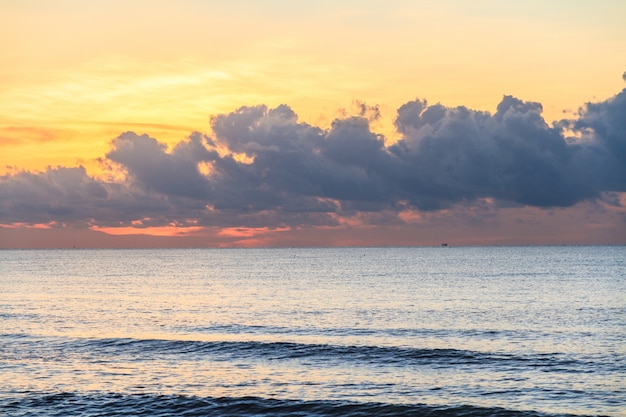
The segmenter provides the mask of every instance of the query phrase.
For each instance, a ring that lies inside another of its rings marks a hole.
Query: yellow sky
[[[0,11],[0,173],[15,169],[41,170],[47,166],[93,166],[92,160],[106,154],[110,140],[128,129],[172,143],[197,130],[209,133],[209,116],[232,111],[241,105],[290,105],[302,120],[323,127],[357,100],[381,107],[382,118],[373,128],[393,139],[392,123],[397,107],[417,97],[451,106],[464,105],[474,109],[493,111],[504,93],[542,103],[547,121],[563,118],[562,110],[574,110],[588,100],[609,98],[623,87],[621,75],[626,69],[626,2],[608,0],[591,2],[545,1],[328,1],[306,2],[282,1],[87,1],[1,0]]]

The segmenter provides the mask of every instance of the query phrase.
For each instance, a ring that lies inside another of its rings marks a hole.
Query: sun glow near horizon
[[[598,2],[592,9],[555,2],[562,7],[527,2],[523,5],[479,2],[472,6],[451,0],[437,5],[427,2],[399,2],[392,6],[376,1],[355,4],[351,2],[320,2],[316,5],[299,5],[277,1],[260,6],[252,2],[210,3],[188,1],[179,6],[166,2],[54,2],[3,2],[4,15],[2,32],[4,61],[13,63],[1,71],[6,85],[0,96],[0,131],[5,164],[27,169],[42,169],[49,165],[76,164],[78,159],[98,158],[109,140],[126,130],[137,130],[173,144],[194,130],[207,132],[210,115],[230,112],[243,105],[290,105],[306,123],[328,126],[342,109],[348,109],[356,100],[381,107],[380,132],[391,139],[397,136],[392,125],[398,106],[417,97],[448,106],[464,105],[476,110],[493,111],[503,94],[543,103],[547,121],[562,119],[562,111],[574,111],[588,100],[609,98],[619,88],[626,31],[617,26],[617,15],[626,16],[626,7],[614,2]],[[588,56],[583,62],[577,59],[582,49]],[[35,145],[45,152],[29,152]],[[555,21],[555,12],[563,14]]]
[[[121,180],[126,174],[105,157],[123,132],[145,134],[167,147],[169,152],[196,132],[206,134],[222,157],[230,155],[238,162],[252,163],[254,156],[224,145],[212,129],[215,116],[232,114],[238,108],[263,105],[272,110],[286,104],[301,122],[331,133],[334,121],[356,116],[368,118],[371,132],[382,135],[387,147],[406,136],[394,125],[401,106],[419,99],[451,109],[461,106],[493,114],[504,96],[511,95],[525,101],[540,103],[546,123],[575,118],[584,103],[607,101],[624,87],[620,75],[626,67],[625,3],[607,0],[588,5],[565,2],[463,2],[455,0],[440,2],[323,1],[312,4],[278,1],[259,3],[244,0],[209,3],[191,0],[174,4],[166,1],[110,2],[65,0],[53,3],[34,0],[22,2],[0,2],[2,13],[0,35],[2,61],[11,63],[0,69],[4,87],[0,92],[0,175],[10,178],[21,172],[43,173],[51,167],[84,167],[93,178]],[[423,217],[425,213],[409,211],[397,218],[404,222]],[[199,162],[196,168],[207,177],[213,172],[211,162]],[[155,227],[153,235],[163,236],[169,226],[162,224]],[[223,230],[245,230],[246,224],[227,224]],[[265,226],[247,219],[252,231]]]

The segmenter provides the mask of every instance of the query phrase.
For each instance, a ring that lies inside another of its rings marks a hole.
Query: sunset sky
[[[0,247],[187,247],[380,245],[626,244],[626,3],[622,0],[570,1],[358,0],[282,1],[0,0]]]

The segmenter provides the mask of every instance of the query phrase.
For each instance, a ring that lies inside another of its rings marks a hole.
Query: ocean
[[[318,248],[236,249],[0,250],[0,416],[510,416],[597,415],[626,416],[626,246],[563,246],[549,247]]]

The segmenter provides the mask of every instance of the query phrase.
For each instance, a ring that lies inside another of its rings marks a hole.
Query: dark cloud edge
[[[626,191],[626,89],[605,101],[584,104],[575,119],[563,120],[549,126],[542,116],[542,105],[505,95],[494,113],[428,103],[424,100],[413,100],[398,108],[395,126],[402,139],[388,146],[383,136],[371,131],[369,121],[379,116],[378,109],[360,102],[360,115],[336,119],[328,130],[300,122],[294,111],[284,104],[272,109],[264,105],[242,107],[230,113],[211,117],[212,136],[196,131],[170,149],[156,139],[128,131],[114,139],[104,161],[126,172],[125,181],[107,181],[88,175],[84,167],[55,167],[42,172],[21,171],[0,177],[0,224],[45,224],[106,227],[197,226],[295,227],[338,224],[338,218],[361,212],[390,214],[389,219],[406,210],[433,211],[488,198],[501,204],[540,207],[569,207],[582,201],[598,199],[605,193]]]

